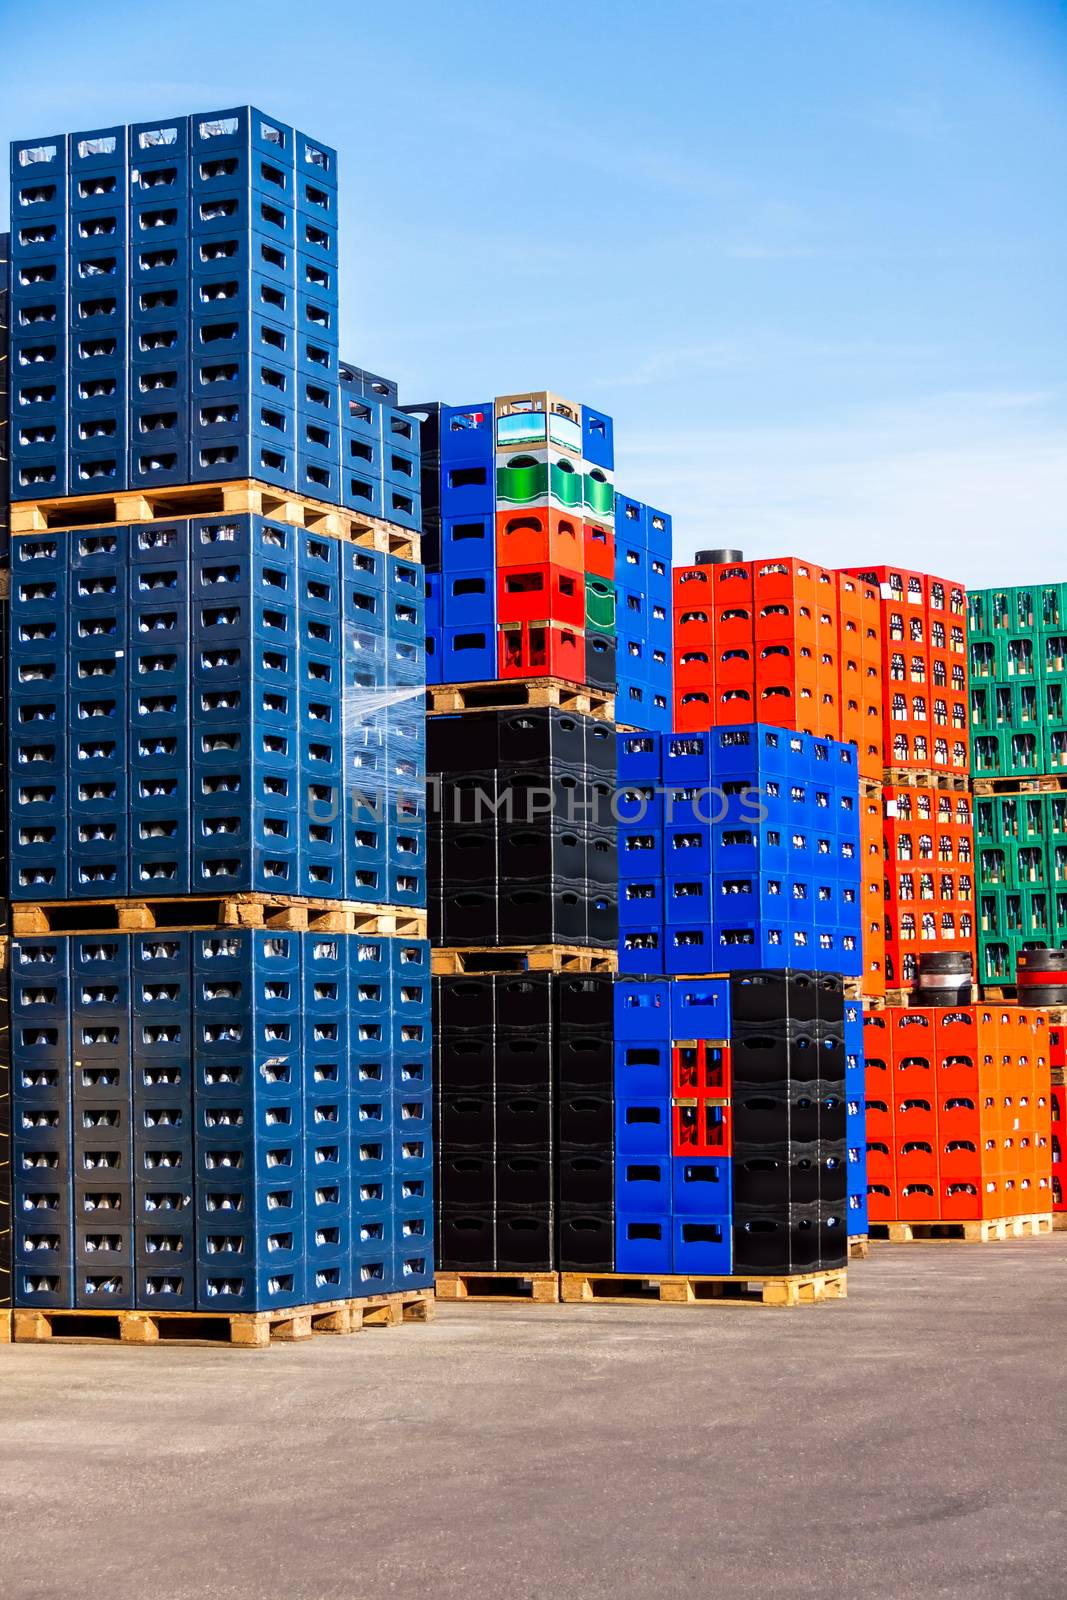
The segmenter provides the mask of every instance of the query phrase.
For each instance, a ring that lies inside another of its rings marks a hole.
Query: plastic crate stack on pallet
[[[882,866],[883,682],[880,598],[876,586],[854,575],[837,573],[794,557],[747,563],[739,550],[715,550],[699,553],[695,565],[675,570],[673,596],[674,660],[674,725],[677,731],[695,731],[754,720],[854,744],[860,784],[863,932],[863,992],[875,998],[885,992],[885,939]]]
[[[917,980],[920,958],[929,951],[952,952],[975,958],[974,846],[966,727],[967,709],[966,594],[960,584],[905,569],[880,567],[853,570],[852,576],[871,586],[880,602],[879,634],[883,676],[882,727],[884,786],[881,796],[885,866],[884,991],[899,999]]]
[[[843,972],[857,978],[861,970],[861,845],[856,751],[852,746],[777,727],[756,724],[665,736],[631,733],[619,734],[620,976],[665,974],[681,984],[702,981],[721,996],[727,991],[721,974],[802,962],[830,974],[840,996]],[[862,1105],[862,1038],[856,1031],[860,1004],[849,1000],[853,1069],[846,1090],[842,1044],[840,1097],[841,1151],[842,1240],[867,1234]],[[670,1131],[676,1156],[686,1154],[689,1139],[711,1155],[710,1138],[726,1139],[728,1126],[709,1101],[677,1115]],[[662,1036],[660,1051],[688,1038],[697,1077],[710,1063],[708,1040],[723,1042],[730,1029],[715,1034]],[[616,1094],[625,1096],[617,1067]],[[665,1112],[661,1115],[661,1134],[669,1131]],[[663,1186],[660,1195],[683,1193]],[[848,1096],[855,1110],[847,1119]]]
[[[611,1270],[613,1264],[612,975],[530,971],[435,978],[438,1013],[435,1039],[439,1129],[437,1180],[440,1213],[439,1264],[443,1270],[523,1274],[589,1269]]]
[[[9,522],[8,395],[9,373],[8,349],[9,333],[9,235],[0,233],[0,734],[1,748],[7,748],[7,651],[9,612]],[[0,1074],[0,1312],[10,1305],[11,1297],[10,1086],[10,1033],[8,1023],[8,975],[7,944],[9,921],[6,882],[0,886]],[[8,852],[6,761],[0,760],[0,850],[6,861]]]
[[[892,1238],[933,1237],[947,1233],[984,1240],[1026,1231],[1049,1231],[1053,1203],[1050,1074],[1052,1047],[1047,1015],[1039,1010],[986,1002],[940,1009],[891,1007],[865,1017],[870,1225]]]
[[[672,521],[669,515],[628,497],[615,495],[615,553],[614,574],[617,614],[617,663],[616,718],[621,726],[670,731],[672,712]]]
[[[845,1002],[839,978],[794,970],[757,970],[714,979],[618,978],[616,986],[616,1265],[619,1272],[729,1275],[800,1272],[841,1267],[845,1259],[848,1222],[848,1101],[862,1075],[862,1039],[850,1073],[846,1060],[846,1006],[855,1013],[847,1025],[853,1036],[859,1024],[858,1004]]]
[[[12,483],[17,499],[157,489],[250,478],[415,530],[419,527],[419,467],[414,425],[378,394],[355,393],[338,371],[337,158],[330,148],[248,106],[234,109],[15,143],[12,147]]]
[[[856,978],[861,973],[861,839],[855,747],[786,729],[753,724],[688,734],[619,734],[620,969],[673,974],[729,971],[736,967],[806,962]]]
[[[550,706],[432,715],[428,725],[428,762],[431,776],[430,927],[435,969],[440,1266],[446,1270],[555,1272],[562,1267],[610,1266],[611,1112],[611,978],[617,933],[617,861],[612,807],[615,787],[615,730],[609,722]]]
[[[977,846],[979,971],[983,982],[1002,990],[1014,984],[1019,957],[1029,951],[1062,949],[1067,941],[1067,710],[1063,701],[1067,679],[1067,585],[1045,584],[973,591],[969,597],[972,768],[974,773]]]
[[[410,529],[419,498],[417,440],[408,475],[378,452],[370,475],[410,477],[404,523],[351,516],[341,504],[336,345],[336,175],[332,151],[249,109],[13,147],[17,306],[33,298],[20,269],[47,242],[57,328],[70,308],[70,349],[56,333],[51,398],[39,401],[16,384],[14,408],[49,404],[60,416],[31,473],[20,444],[12,462],[15,496],[9,675],[16,1336],[45,1336],[52,1312],[125,1312],[132,1338],[169,1313],[223,1313],[266,1337],[271,1321],[309,1331],[310,1315],[390,1293],[423,1305],[432,1282],[431,1004],[425,885],[424,577]],[[138,493],[86,497],[80,385],[88,361],[114,446],[105,484],[122,488],[127,461]],[[107,350],[81,347],[83,279],[103,277]],[[174,460],[150,481],[135,439],[175,427]],[[170,395],[169,428],[141,428],[145,393]],[[346,394],[371,392],[380,419],[388,414],[369,374],[345,373]],[[334,395],[329,429],[311,421],[320,385]],[[38,187],[50,191],[43,221],[25,223]],[[269,436],[260,401],[270,400],[285,447]],[[42,482],[67,498],[29,499]],[[239,475],[219,491],[203,481]]]
[[[978,972],[983,985],[1005,988],[1015,983],[1018,958],[1029,951],[1062,948],[1067,942],[1067,793],[1024,791],[1016,785],[1015,792],[974,795],[978,915]]]
[[[1051,1186],[1053,1210],[1057,1226],[1067,1226],[1067,1108],[1067,1090],[1065,1086],[1065,1068],[1067,1064],[1067,1048],[1062,1024],[1053,1024],[1049,1029],[1051,1076]]]
[[[616,768],[615,731],[610,723],[550,707],[442,714],[429,719],[427,760],[432,779],[430,833],[430,938],[445,949],[477,948],[522,951],[562,947],[614,953],[618,926],[617,895],[618,872],[613,815]]]
[[[613,428],[610,417],[544,391],[461,407],[432,404],[407,408],[420,423],[424,456],[423,491],[435,511],[427,526],[429,682],[451,686],[548,676],[614,696],[616,690],[616,590],[619,555],[616,549]],[[665,616],[670,554],[670,519],[639,506],[634,570],[627,569],[627,602],[639,615],[655,604]],[[663,665],[654,672],[645,659],[631,664],[628,680],[641,690],[637,705],[664,698]],[[633,628],[627,638],[643,641],[642,628]]]
[[[971,740],[972,763],[975,779],[1023,779],[1067,770],[1067,584],[1044,584],[972,591],[969,597]]]

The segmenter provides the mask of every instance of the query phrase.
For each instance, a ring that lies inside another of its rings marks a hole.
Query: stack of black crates
[[[449,1270],[512,1272],[612,1267],[613,1122],[612,973],[617,926],[617,859],[612,811],[617,753],[613,724],[550,706],[478,710],[428,719],[430,936],[437,949],[434,1020],[438,1158],[439,1267]],[[598,971],[564,970],[594,963],[580,954],[597,952]]]
[[[435,1060],[440,1150],[437,1174],[439,1201],[439,1265],[444,1268],[506,1272],[587,1268],[611,1271],[613,1260],[613,974],[533,971],[439,977],[435,982]]]
[[[842,1267],[847,1261],[847,1161],[845,1071],[845,1004],[842,981],[837,975],[793,970],[737,972],[730,978],[732,1113],[733,1273],[753,1275],[799,1273]]]
[[[617,852],[612,809],[617,768],[614,725],[554,707],[478,711],[430,718],[426,760],[430,777],[430,940],[444,947],[578,946],[613,951],[617,935]]]

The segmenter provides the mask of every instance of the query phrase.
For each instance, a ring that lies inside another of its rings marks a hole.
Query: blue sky
[[[164,8],[118,0],[88,10],[46,0],[28,7],[0,0],[7,26],[0,124],[7,139],[253,101],[340,149],[343,354],[399,379],[404,400],[472,401],[527,387],[549,387],[615,415],[619,486],[674,513],[676,560],[707,544],[740,544],[752,555],[795,552],[831,564],[898,559],[977,583],[1067,576],[1067,208],[1067,9],[1057,0],[581,0],[569,6],[493,4],[486,0],[184,2]]]

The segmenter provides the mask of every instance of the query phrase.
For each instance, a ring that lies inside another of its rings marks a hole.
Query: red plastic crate
[[[682,1103],[674,1103],[672,1107],[672,1155],[701,1157],[706,1156],[729,1157],[732,1153],[732,1123],[730,1105],[710,1098],[700,1098]]]
[[[497,513],[495,534],[497,567],[530,567],[545,563],[577,572],[598,570],[587,565],[586,542],[582,521],[571,514],[546,507],[532,507]],[[607,575],[614,578],[614,538],[611,534],[611,568]]]
[[[499,625],[499,671],[501,679],[540,676],[560,677],[578,683],[585,683],[585,640],[583,631],[554,624],[550,626],[516,623]]]
[[[540,563],[525,567],[510,566],[498,568],[497,577],[497,615],[500,626],[510,623],[553,623],[581,630],[585,621],[585,581],[582,571]]]

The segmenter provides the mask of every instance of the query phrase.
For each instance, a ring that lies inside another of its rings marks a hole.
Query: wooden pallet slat
[[[1050,1212],[1003,1218],[948,1221],[943,1220],[875,1222],[869,1223],[869,1236],[872,1240],[895,1243],[950,1242],[985,1243],[1045,1235],[1053,1232],[1053,1216]]]
[[[848,1248],[849,1260],[858,1259],[868,1259],[870,1252],[868,1233],[848,1236]]]
[[[653,1275],[583,1272],[561,1272],[561,1295],[564,1303],[601,1304],[704,1304],[722,1302],[788,1307],[847,1297],[847,1268],[774,1276]]]
[[[434,976],[453,976],[468,973],[538,971],[598,973],[617,971],[618,960],[617,951],[571,946],[544,946],[524,947],[506,946],[499,947],[442,948],[431,950],[431,970]]]
[[[428,1288],[251,1313],[223,1312],[157,1312],[117,1309],[83,1310],[31,1308],[16,1308],[9,1314],[11,1342],[59,1342],[65,1340],[95,1340],[144,1345],[213,1342],[237,1348],[265,1348],[275,1343],[304,1342],[320,1334],[348,1334],[365,1327],[398,1326],[405,1322],[433,1320],[434,1310],[433,1290]],[[6,1342],[0,1328],[0,1343]]]
[[[19,501],[11,505],[10,530],[13,535],[99,526],[138,523],[198,515],[239,514],[250,512],[319,534],[419,562],[421,550],[420,534],[381,518],[371,517],[252,479],[166,488]]]
[[[1044,793],[1059,793],[1067,791],[1067,773],[1052,773],[1027,776],[974,777],[973,788],[975,795],[981,796]]]
[[[513,1270],[437,1271],[436,1276],[436,1296],[441,1302],[472,1301],[511,1304],[524,1301],[539,1304],[557,1304],[560,1299],[560,1275],[554,1271],[521,1271]]]
[[[970,780],[967,774],[936,769],[886,767],[884,774],[884,786],[911,788],[924,788],[965,793],[970,790]]]
[[[546,677],[428,686],[426,692],[427,714],[448,715],[470,711],[534,708],[552,706],[606,722],[614,721],[615,699],[611,693],[555,677]]]
[[[53,933],[140,932],[162,929],[273,928],[289,931],[340,932],[425,939],[427,935],[427,915],[424,909],[294,896],[275,896],[251,892],[212,897],[198,896],[152,899],[50,901],[12,904],[11,925],[15,937]]]

